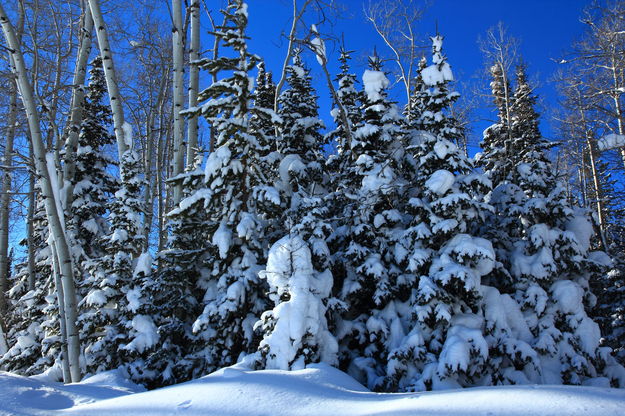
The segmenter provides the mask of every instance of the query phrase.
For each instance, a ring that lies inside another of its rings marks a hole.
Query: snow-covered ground
[[[307,369],[291,372],[274,370],[248,371],[234,367],[223,369],[201,379],[170,387],[147,392],[125,380],[118,371],[108,372],[71,385],[47,382],[40,378],[27,378],[0,372],[0,415],[68,415],[137,416],[178,415],[259,416],[288,416],[413,415],[462,416],[481,415],[552,415],[587,415],[608,416],[625,414],[625,390],[589,387],[553,386],[510,386],[418,393],[394,394],[379,394],[370,392],[347,375],[328,365],[310,365]]]

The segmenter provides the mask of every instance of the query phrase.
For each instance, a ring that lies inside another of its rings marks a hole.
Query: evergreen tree
[[[551,146],[542,136],[538,128],[538,115],[534,109],[536,99],[527,81],[524,65],[517,68],[516,87],[512,101],[509,134],[501,145],[506,152],[491,152],[484,161],[484,166],[495,166],[494,170],[498,172],[493,178],[501,178],[488,198],[496,211],[490,223],[500,259],[512,276],[512,295],[519,304],[532,337],[527,341],[539,359],[531,366],[522,368],[524,379],[531,382],[581,384],[584,380],[604,374],[615,383],[622,383],[621,370],[605,350],[599,347],[600,334],[598,325],[589,318],[585,308],[591,307],[595,297],[589,292],[589,281],[604,272],[607,263],[604,254],[590,251],[591,226],[584,212],[574,209],[568,203],[565,190],[556,177],[546,153]],[[504,382],[515,382],[515,380],[502,375]],[[514,154],[514,158],[503,160],[507,154]],[[499,169],[505,162],[508,167],[504,170]]]
[[[137,300],[136,313],[150,318],[158,336],[158,342],[139,350],[129,351],[129,371],[133,379],[151,388],[182,382],[203,375],[208,371],[206,362],[201,355],[194,352],[194,344],[196,340],[192,332],[192,325],[200,310],[200,302],[203,292],[201,285],[206,264],[211,260],[208,254],[209,231],[206,223],[207,219],[202,198],[189,199],[192,195],[199,196],[200,190],[204,188],[204,172],[198,167],[181,175],[183,199],[179,205],[168,213],[168,223],[169,235],[166,249],[158,253],[159,269],[155,272],[150,272],[149,268],[136,269],[135,285],[131,292]]]
[[[55,304],[50,248],[46,242],[48,235],[47,224],[41,198],[35,197],[37,206],[33,220],[33,236],[35,272],[34,278],[35,282],[34,288],[29,288],[29,270],[27,261],[17,265],[15,273],[10,283],[11,288],[7,294],[9,308],[6,316],[7,336],[7,342],[10,348],[0,361],[0,365],[8,371],[24,375],[32,375],[40,373],[48,367],[53,365],[60,356],[59,350],[49,348],[53,339],[59,340],[58,323],[54,325],[54,318],[59,316],[55,314],[47,317],[45,312],[52,313],[50,306]],[[27,245],[26,239],[19,244]],[[44,340],[47,346],[43,348]]]
[[[104,237],[102,243],[106,254],[90,264],[90,277],[87,283],[90,287],[88,294],[80,303],[82,311],[79,322],[85,335],[83,339],[85,347],[85,361],[87,372],[94,373],[118,367],[123,363],[120,352],[129,341],[128,330],[132,325],[132,313],[129,309],[126,295],[132,284],[135,260],[141,253],[143,245],[143,237],[140,214],[143,208],[141,193],[142,181],[140,177],[141,162],[137,153],[131,148],[122,155],[120,163],[121,187],[115,194],[115,199],[110,210],[110,234]],[[125,123],[125,135],[129,143],[133,143],[130,126]]]
[[[279,96],[281,122],[280,126],[281,134],[278,146],[280,153],[279,177],[277,184],[287,208],[280,220],[283,237],[272,246],[265,272],[260,273],[269,283],[269,296],[274,308],[263,313],[256,327],[262,327],[264,337],[259,346],[260,357],[259,366],[263,368],[302,368],[307,363],[322,361],[335,364],[337,347],[335,339],[328,330],[326,318],[326,308],[332,284],[330,255],[326,240],[331,231],[331,227],[327,220],[329,211],[325,206],[323,185],[327,182],[324,170],[325,162],[321,149],[323,138],[319,130],[324,127],[318,116],[317,98],[311,85],[310,71],[303,66],[300,51],[296,51],[293,62],[287,69],[287,81],[290,87]]]
[[[450,67],[442,53],[442,36],[433,37],[433,64],[421,70],[421,79],[424,84],[415,86],[415,115],[410,121],[411,144],[408,148],[416,165],[415,183],[407,209],[412,219],[395,251],[397,260],[414,276],[409,280],[411,292],[410,303],[412,311],[406,318],[408,332],[397,348],[391,352],[388,368],[387,388],[393,390],[431,389],[475,385],[485,376],[489,347],[486,338],[481,288],[481,277],[490,272],[494,265],[494,253],[490,242],[476,236],[477,228],[484,218],[487,207],[479,202],[480,195],[489,188],[489,181],[480,174],[473,173],[472,164],[453,142],[454,124],[447,116],[448,107],[457,97],[457,93],[449,91],[448,85],[453,79]]]
[[[235,363],[240,354],[253,352],[257,346],[253,331],[254,324],[267,305],[266,289],[258,274],[266,260],[268,245],[264,235],[266,216],[261,213],[259,206],[273,206],[273,211],[277,216],[281,204],[278,192],[263,180],[262,172],[254,164],[266,151],[262,146],[269,140],[250,126],[250,116],[269,117],[268,111],[257,111],[251,106],[252,90],[249,72],[260,59],[248,52],[245,33],[247,22],[247,5],[240,0],[230,0],[224,13],[225,21],[214,33],[224,47],[232,50],[234,56],[202,61],[200,66],[212,73],[228,72],[227,76],[201,92],[199,99],[208,100],[199,109],[216,131],[216,148],[209,156],[205,170],[204,187],[186,199],[190,202],[203,200],[211,244],[208,249],[209,269],[202,283],[206,289],[203,312],[194,323],[193,329],[199,338],[197,348],[206,356],[206,367],[209,371]]]
[[[114,162],[104,154],[104,147],[115,142],[115,136],[108,131],[112,123],[112,117],[109,105],[103,102],[106,91],[106,83],[100,57],[96,57],[91,63],[90,80],[85,99],[76,155],[76,169],[73,179],[73,193],[71,223],[75,246],[74,251],[76,260],[83,272],[85,268],[83,264],[91,259],[98,258],[104,254],[100,239],[109,231],[105,216],[110,198],[115,192],[119,185],[108,169]]]
[[[402,227],[401,207],[407,179],[402,176],[404,141],[401,116],[396,106],[388,100],[386,90],[390,83],[381,69],[379,58],[375,56],[370,59],[370,67],[363,75],[364,93],[361,106],[362,118],[356,125],[350,146],[351,160],[344,165],[344,178],[349,178],[352,184],[339,185],[346,198],[342,211],[334,213],[340,218],[345,218],[345,222],[336,230],[335,241],[340,241],[342,246],[336,254],[336,264],[340,265],[337,275],[343,275],[338,281],[337,294],[344,308],[339,319],[337,330],[340,346],[341,367],[371,388],[380,389],[386,373],[386,362],[388,354],[397,338],[403,336],[395,300],[403,275],[402,270],[395,260],[393,240],[395,235]]]

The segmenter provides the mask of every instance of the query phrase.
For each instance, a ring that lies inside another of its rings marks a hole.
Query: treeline
[[[286,67],[276,82],[247,44],[248,9],[241,0],[229,0],[212,32],[215,40],[212,56],[199,57],[199,1],[192,1],[183,20],[181,1],[172,2],[173,42],[172,54],[161,62],[155,43],[132,41],[149,64],[134,83],[120,84],[125,70],[115,66],[109,34],[98,0],[90,0],[65,16],[79,19],[78,34],[71,82],[60,75],[68,50],[40,45],[24,25],[33,17],[21,1],[12,19],[0,5],[0,15],[10,64],[2,202],[2,336],[0,365],[6,370],[28,375],[43,372],[67,382],[121,366],[132,379],[152,388],[192,379],[242,360],[252,368],[298,369],[319,360],[338,366],[370,388],[385,392],[491,385],[537,383],[624,386],[623,339],[622,247],[618,189],[612,178],[620,173],[609,153],[621,150],[619,117],[598,116],[600,109],[610,107],[592,91],[581,87],[582,107],[567,99],[562,124],[575,162],[563,162],[540,132],[536,101],[525,66],[508,60],[506,54],[492,55],[491,90],[498,120],[484,132],[483,152],[474,158],[467,156],[465,124],[450,110],[459,97],[440,33],[431,38],[431,56],[416,61],[404,108],[388,98],[390,83],[379,56],[373,53],[362,76],[352,73],[350,51],[340,50],[341,71],[333,80],[328,71],[324,41],[315,26],[301,39],[290,33]],[[27,223],[24,261],[14,261],[8,249],[9,212],[20,200],[13,190],[26,190]],[[316,57],[334,99],[333,127],[325,134],[305,54]],[[566,74],[566,98],[579,84],[570,77],[579,72],[586,81],[598,79],[577,68]],[[183,77],[187,22],[191,36],[186,60],[191,67],[187,86]],[[56,71],[40,75],[36,57],[59,65]],[[615,9],[604,10],[589,21],[591,29],[608,20]],[[121,93],[136,87],[137,103],[121,105]],[[612,104],[619,109],[620,86],[612,85]],[[91,60],[92,34],[96,34],[100,53]],[[212,81],[205,90],[198,88],[201,73]],[[15,153],[14,142],[28,147]],[[24,116],[29,129],[18,129]],[[620,60],[612,69],[622,75]],[[14,153],[24,157],[14,166]]]

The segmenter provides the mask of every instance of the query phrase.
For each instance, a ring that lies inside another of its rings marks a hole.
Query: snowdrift
[[[0,415],[20,415],[149,416],[182,414],[189,415],[250,416],[333,416],[380,415],[389,416],[418,415],[456,416],[487,415],[594,415],[599,416],[622,415],[625,408],[625,391],[617,389],[563,386],[508,386],[420,393],[384,394],[372,393],[347,375],[327,365],[318,364],[303,370],[289,372],[276,370],[251,371],[233,367],[220,370],[203,378],[186,383],[148,392],[126,381],[119,372],[109,372],[87,379],[81,383],[65,385],[0,372]]]

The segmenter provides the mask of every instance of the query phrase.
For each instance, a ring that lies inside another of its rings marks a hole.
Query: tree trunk
[[[172,35],[173,47],[173,109],[174,113],[173,136],[173,152],[172,177],[175,177],[183,172],[184,159],[183,155],[184,123],[183,117],[180,113],[183,109],[183,102],[184,98],[183,89],[183,57],[184,47],[183,38],[184,36],[181,0],[172,0],[173,20],[173,31]],[[176,181],[173,185],[173,203],[177,204],[181,198],[182,185],[180,181]]]
[[[59,312],[59,322],[61,337],[61,346],[62,366],[64,382],[68,383],[72,382],[72,377],[69,364],[69,353],[67,341],[67,335],[66,316],[64,304],[64,293],[58,260],[58,255],[54,241],[52,241],[50,245],[51,247],[53,263],[53,272],[55,287],[57,293],[57,297]]]
[[[124,115],[121,97],[116,79],[112,53],[109,41],[108,34],[102,14],[99,2],[98,0],[88,0],[94,24],[96,28],[96,33],[104,71],[111,108],[113,115],[114,130],[117,142],[119,159],[120,160],[125,152],[130,148],[130,144],[126,142],[124,131]]]
[[[197,105],[197,101],[199,86],[199,67],[192,62],[198,61],[200,57],[200,5],[199,0],[193,0],[190,6],[191,24],[191,36],[189,54],[190,67],[189,72],[188,103],[188,107],[192,108]],[[187,146],[187,170],[193,169],[197,152],[198,144],[198,115],[194,114],[188,121]]]
[[[73,186],[76,160],[75,156],[78,144],[80,130],[82,119],[82,113],[84,105],[84,86],[86,78],[87,68],[87,62],[90,54],[92,41],[93,21],[89,7],[86,7],[83,17],[83,21],[81,27],[81,32],[80,47],[77,56],[75,70],[73,80],[73,91],[70,108],[70,117],[66,131],[65,148],[65,160],[63,172],[65,186],[67,187],[65,205],[66,209],[70,211],[73,200]]]
[[[0,20],[8,48],[9,48],[15,65],[14,70],[17,77],[19,90],[26,112],[33,148],[36,171],[40,178],[41,188],[45,203],[46,214],[51,235],[55,243],[64,293],[63,297],[66,316],[66,320],[68,351],[68,358],[72,382],[77,382],[81,378],[79,362],[80,344],[76,322],[77,314],[76,289],[75,291],[72,260],[62,218],[61,202],[58,198],[58,189],[54,189],[51,178],[55,171],[50,172],[49,165],[53,165],[47,158],[40,127],[40,122],[32,87],[28,78],[25,63],[15,33],[2,4],[0,2]]]

